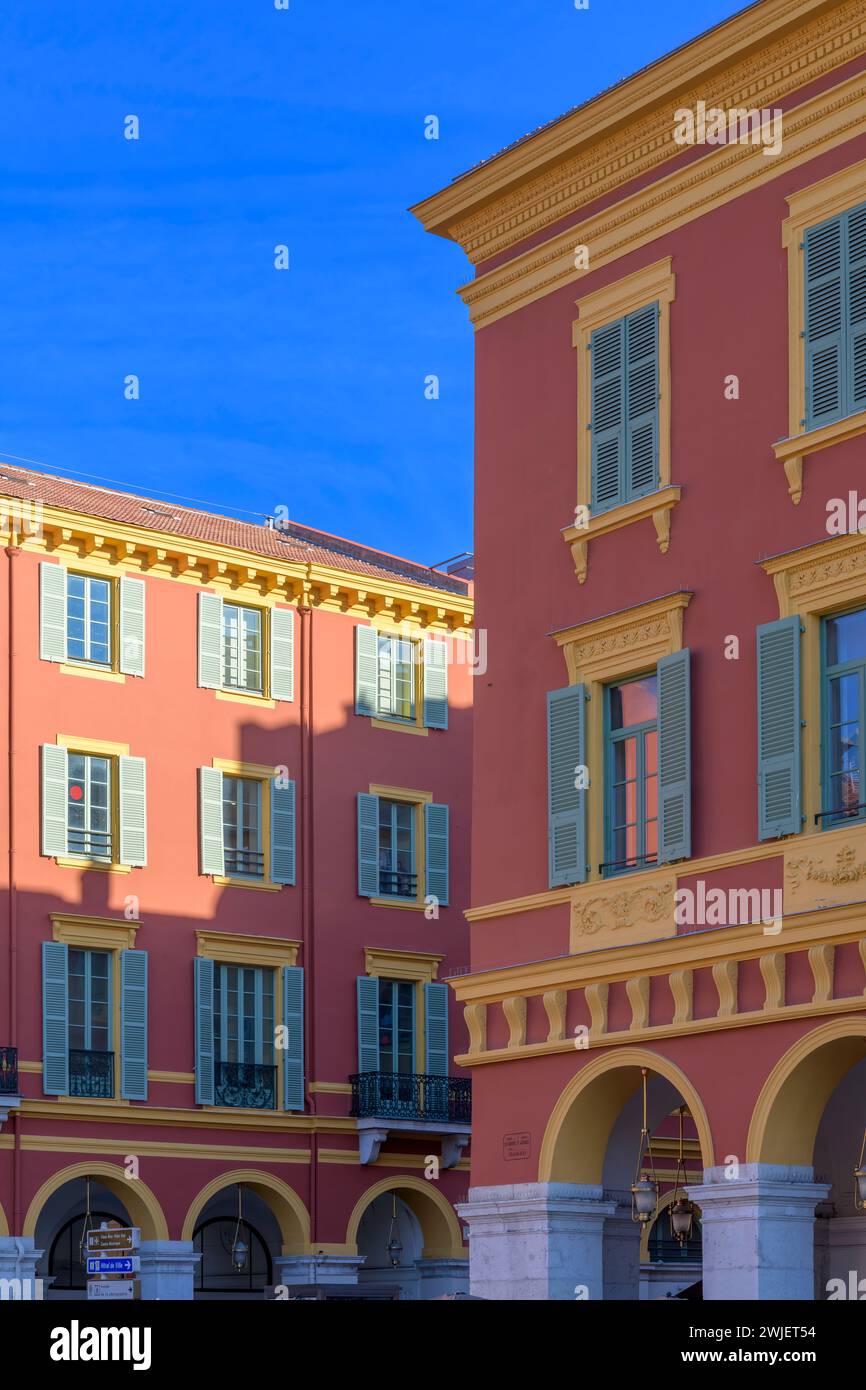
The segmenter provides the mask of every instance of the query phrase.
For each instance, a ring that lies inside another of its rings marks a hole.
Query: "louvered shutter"
[[[369,794],[358,794],[357,801],[358,891],[359,896],[374,897],[379,895],[378,832],[379,797]]]
[[[623,500],[625,439],[624,426],[624,320],[593,330],[590,347],[591,365],[592,431],[591,464],[592,512],[597,513],[609,509]]]
[[[426,727],[437,729],[448,729],[448,644],[444,641],[425,637],[423,645],[423,707],[424,723]]]
[[[294,781],[289,781],[286,786],[277,786],[276,779],[272,779],[270,816],[271,828],[271,880],[277,883],[294,885],[296,878],[296,797]]]
[[[759,626],[757,630],[758,724],[758,832],[760,841],[797,833],[801,830],[801,790],[800,619],[797,615]]]
[[[586,790],[576,786],[577,768],[585,765],[585,687],[581,684],[550,692],[547,697],[548,815],[549,883],[551,887],[583,882],[586,876]]]
[[[425,1008],[425,1070],[428,1075],[447,1076],[449,1069],[448,1042],[448,1002],[449,986],[440,982],[427,982],[424,986]]]
[[[214,960],[207,958],[196,958],[194,962],[195,974],[195,1094],[197,1104],[213,1105],[215,1096],[214,1009]]]
[[[40,581],[40,659],[63,663],[66,659],[66,582],[67,572],[64,566],[44,561],[39,567]]]
[[[659,309],[657,302],[628,316],[626,323],[626,355],[627,373],[626,396],[627,418],[626,456],[626,500],[652,492],[658,485],[658,331]]]
[[[846,215],[848,347],[847,379],[848,397],[847,414],[866,410],[866,202]]]
[[[437,804],[427,804],[424,808],[425,840],[425,895],[435,897],[440,905],[448,905],[449,899],[449,809],[447,805]]]
[[[357,978],[358,1046],[358,1072],[378,1071],[380,1059],[379,1050],[378,1001],[378,978],[363,976]]]
[[[200,874],[223,876],[225,871],[222,795],[222,772],[218,769],[203,767],[199,769],[199,796]]]
[[[146,760],[139,757],[122,756],[118,759],[119,777],[119,829],[120,833],[119,862],[124,865],[139,867],[147,865]]]
[[[68,1047],[68,954],[66,943],[42,942],[43,1035],[43,1092],[48,1095],[67,1095],[69,1090]]]
[[[843,248],[842,219],[837,218],[805,231],[806,286],[806,425],[811,429],[838,418],[842,411]]]
[[[378,634],[375,628],[360,625],[355,628],[355,707],[357,715],[374,716],[378,713]]]
[[[120,647],[119,664],[121,672],[142,678],[145,673],[145,581],[136,578],[122,577],[119,584],[120,598]]]
[[[48,856],[64,856],[68,851],[67,809],[68,803],[68,762],[66,748],[47,744],[42,746],[42,854]]]
[[[199,595],[198,626],[198,685],[203,688],[218,689],[222,687],[223,661],[223,602],[221,596],[202,591]]]
[[[660,659],[657,668],[658,702],[658,861],[662,863],[691,857],[691,753],[690,720],[690,653],[687,648]]]
[[[147,1010],[148,952],[140,950],[122,950],[121,955],[121,1096],[126,1099],[143,1101],[147,1099]]]
[[[283,1020],[286,1030],[286,1045],[283,1055],[283,1109],[293,1111],[304,1111],[304,970],[300,967],[282,967],[283,998]]]
[[[290,702],[294,700],[294,610],[285,608],[273,608],[270,615],[270,694],[274,700]]]

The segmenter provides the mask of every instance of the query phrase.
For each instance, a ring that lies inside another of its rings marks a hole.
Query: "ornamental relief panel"
[[[863,901],[866,897],[866,826],[858,826],[846,834],[842,840],[838,834],[829,836],[825,846],[812,837],[807,854],[793,842],[785,849],[784,913],[788,914],[823,907]]]
[[[591,885],[575,891],[571,907],[571,953],[675,936],[676,931],[674,911],[676,879],[672,873],[637,887],[630,887],[620,879],[605,885]]]

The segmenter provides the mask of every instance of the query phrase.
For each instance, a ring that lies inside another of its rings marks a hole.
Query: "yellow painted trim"
[[[350,1083],[336,1082],[311,1082],[308,1089],[312,1093],[318,1093],[341,1094],[351,1095],[353,1089]]]
[[[365,973],[370,976],[432,982],[438,978],[438,968],[445,956],[428,953],[414,952],[402,950],[388,950],[375,947],[365,947]]]
[[[43,1070],[43,1063],[40,1061],[19,1061],[18,1068],[19,1072],[31,1074],[41,1074]]]
[[[370,721],[372,728],[395,731],[427,737],[430,733],[428,728],[417,724],[405,723],[399,721],[373,717]]]
[[[818,1126],[831,1094],[849,1068],[866,1055],[866,1016],[833,1019],[799,1038],[778,1061],[764,1083],[754,1108],[746,1143],[746,1163],[761,1162],[811,1165]]]
[[[113,671],[71,663],[59,663],[58,668],[61,674],[81,676],[88,678],[120,684],[124,684],[126,680],[126,675],[117,671]]]
[[[421,1225],[424,1241],[423,1257],[430,1258],[434,1249],[444,1258],[465,1258],[467,1253],[462,1241],[462,1232],[455,1210],[432,1182],[407,1175],[384,1178],[366,1190],[357,1201],[349,1219],[346,1235],[346,1245],[353,1253],[357,1253],[357,1238],[361,1219],[368,1206],[381,1195],[395,1191],[410,1207]]]
[[[803,490],[803,465],[806,457],[833,445],[863,436],[866,432],[866,412],[860,412],[829,424],[778,442],[772,445],[776,459],[783,464],[788,484],[789,494],[794,505],[799,503]],[[798,342],[803,351],[803,340],[798,338]]]
[[[0,1238],[7,1237],[9,1236],[9,1228],[8,1223],[2,1204],[0,1204]],[[3,1147],[7,1147],[4,1143]]]
[[[84,557],[58,553],[57,557],[58,563],[72,573],[78,573],[91,577],[106,578],[134,573],[132,569],[127,563],[114,562],[108,555],[102,557],[94,555]],[[98,525],[97,532],[101,529]]]
[[[311,1158],[309,1149],[268,1148],[254,1145],[231,1145],[179,1143],[158,1143],[138,1138],[134,1141],[99,1138],[86,1138],[79,1136],[24,1135],[20,1143],[23,1150],[39,1152],[87,1153],[111,1153],[125,1156],[133,1151],[139,1157],[226,1161],[264,1161],[289,1165],[309,1165]]]
[[[276,776],[276,766],[261,765],[229,759],[212,758],[212,767],[229,775],[256,780],[270,781]]]
[[[575,525],[564,528],[562,532],[563,538],[570,546],[579,583],[584,583],[588,572],[589,541],[611,533],[631,524],[651,518],[655,527],[658,546],[662,554],[668,553],[670,534],[670,514],[681,498],[681,487],[671,485],[590,518],[586,524],[579,526]]]
[[[169,1240],[169,1230],[161,1205],[153,1192],[142,1179],[128,1180],[124,1167],[98,1160],[89,1160],[71,1165],[50,1176],[40,1187],[30,1203],[24,1222],[22,1234],[26,1237],[34,1237],[39,1216],[49,1197],[67,1183],[87,1176],[97,1179],[112,1192],[125,1207],[134,1225],[140,1227],[143,1240]]]
[[[370,783],[369,793],[388,800],[414,805],[414,839],[415,847],[416,899],[401,899],[377,896],[368,900],[371,904],[382,907],[398,907],[424,911],[426,905],[425,898],[426,872],[426,842],[424,818],[424,805],[433,803],[433,793],[422,791]]]
[[[425,903],[417,898],[415,900],[384,897],[371,898],[367,900],[374,906],[389,908],[395,908],[403,910],[420,911],[425,911]]]
[[[241,704],[249,705],[260,708],[275,709],[277,704],[276,700],[267,696],[250,694],[242,694],[219,689],[215,691],[216,699]]]
[[[295,965],[302,942],[283,938],[249,935],[216,931],[196,930],[197,955],[226,963],[247,966],[268,966],[274,968]]]
[[[257,891],[278,892],[289,885],[267,881],[251,880],[220,875],[212,875],[212,880],[216,885]]]
[[[641,1066],[664,1077],[675,1087],[688,1107],[696,1127],[705,1169],[714,1166],[714,1153],[712,1135],[706,1111],[697,1091],[681,1068],[662,1055],[641,1047],[631,1047],[602,1054],[582,1068],[568,1083],[558,1098],[547,1124],[539,1158],[538,1181],[557,1181],[597,1184],[602,1182],[603,1167],[610,1133],[626,1100],[639,1086]],[[610,1073],[622,1074],[616,1082],[611,1076],[601,1090],[593,1084]],[[566,1142],[557,1154],[561,1141],[571,1141],[565,1154]]]
[[[115,874],[128,874],[132,872],[132,866],[113,863],[107,863],[82,857],[68,856],[56,856],[54,862],[61,867],[70,868],[89,872],[94,871]]]
[[[195,1073],[178,1072],[162,1070],[154,1070],[148,1069],[148,1079],[155,1082],[173,1084],[182,1084],[189,1085],[195,1083]]]
[[[273,780],[276,775],[276,767],[229,759],[213,758],[212,766],[227,775],[259,781],[261,785],[261,811],[262,815],[261,840],[263,851],[263,875],[261,879],[248,879],[240,876],[212,875],[212,881],[220,886],[250,889],[257,891],[278,892],[287,885],[275,883],[271,877],[271,797]]]
[[[375,1163],[366,1166],[373,1168],[380,1167],[395,1168],[426,1169],[427,1157],[417,1154],[381,1153]],[[352,1166],[360,1166],[360,1152],[354,1149],[326,1149],[320,1147],[317,1152],[318,1161],[329,1165]],[[469,1159],[462,1159],[454,1166],[454,1170],[469,1171],[471,1166]]]
[[[310,1254],[310,1219],[308,1210],[299,1195],[282,1180],[263,1170],[242,1168],[227,1172],[215,1178],[201,1189],[191,1204],[184,1221],[181,1240],[192,1241],[198,1218],[211,1198],[230,1186],[241,1185],[253,1191],[266,1202],[280,1227],[283,1243],[282,1254]]]
[[[50,913],[49,918],[52,924],[53,940],[75,947],[104,950],[115,952],[122,949],[134,949],[136,936],[141,923],[124,919],[112,919],[84,916],[77,916],[65,913]]]
[[[429,792],[370,783],[369,788],[370,794],[379,796],[390,800],[420,804],[432,803],[433,795]]]
[[[357,1134],[357,1122],[353,1117],[296,1115],[281,1111],[250,1111],[221,1107],[137,1105],[130,1111],[128,1102],[85,1100],[37,1098],[23,1100],[19,1112],[26,1117],[52,1122],[60,1118],[91,1123],[129,1124],[132,1117],[136,1126],[169,1126],[175,1129],[219,1129],[227,1133],[246,1130],[310,1133]]]
[[[62,734],[57,736],[55,741],[57,745],[78,753],[117,757],[129,755],[129,744]]]

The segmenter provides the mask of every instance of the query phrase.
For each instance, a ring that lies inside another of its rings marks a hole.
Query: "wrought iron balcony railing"
[[[400,871],[388,871],[379,869],[379,891],[381,895],[403,897],[414,899],[417,895],[417,874]]]
[[[215,1065],[215,1104],[237,1108],[276,1109],[276,1067],[272,1065],[217,1061]]]
[[[226,848],[224,852],[225,858],[225,868],[228,875],[238,875],[256,877],[264,877],[264,852],[242,849],[232,849]]]
[[[19,1095],[18,1068],[18,1055],[17,1048],[9,1047],[0,1047],[0,1095]]]
[[[436,1075],[369,1071],[351,1076],[352,1092],[352,1116],[359,1118],[398,1119],[446,1123],[471,1123],[471,1079]]]
[[[114,1053],[89,1050],[70,1049],[68,1054],[69,1062],[69,1096],[102,1099],[111,1099],[114,1095]]]

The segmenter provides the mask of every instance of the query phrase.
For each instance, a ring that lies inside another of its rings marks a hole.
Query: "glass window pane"
[[[613,730],[627,728],[657,719],[657,677],[653,675],[641,679],[610,688],[610,725]]]
[[[849,662],[866,660],[866,610],[859,611],[827,620],[827,661],[830,666]]]

